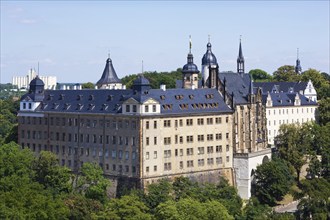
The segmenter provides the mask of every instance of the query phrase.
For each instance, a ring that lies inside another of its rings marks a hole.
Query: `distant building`
[[[26,76],[14,76],[12,79],[12,84],[17,86],[18,88],[19,89],[24,88],[28,89],[29,88],[29,84],[37,75],[36,71],[35,70],[31,68]],[[39,76],[39,77],[44,83],[45,89],[54,89],[56,88],[57,80],[56,76]]]
[[[316,120],[317,98],[317,94],[315,89],[311,81],[306,82],[268,82],[254,83],[254,88],[261,88],[263,96],[263,103],[266,107],[267,122],[268,136],[268,144],[274,145],[274,139],[278,134],[279,129],[282,124],[302,123]]]

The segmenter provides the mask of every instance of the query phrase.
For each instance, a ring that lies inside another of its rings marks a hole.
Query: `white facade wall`
[[[31,68],[26,76],[14,76],[12,79],[12,84],[17,86],[19,88],[17,89],[25,88],[29,88],[29,83],[35,78],[37,74],[35,70]],[[57,77],[55,76],[39,76],[40,78],[44,83],[45,84],[44,88],[47,89],[55,89],[56,87],[57,81]]]
[[[315,121],[315,111],[317,107],[318,106],[311,105],[309,106],[292,106],[282,107],[284,106],[276,107],[271,107],[267,106],[266,109],[267,124],[268,134],[268,144],[274,145],[274,139],[278,134],[279,129],[282,124],[303,123],[311,121]]]

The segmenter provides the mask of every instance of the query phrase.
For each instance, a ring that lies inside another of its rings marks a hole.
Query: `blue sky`
[[[189,48],[189,35],[192,35],[192,51],[195,63],[200,68],[202,56],[205,52],[209,33],[211,37],[212,49],[218,60],[220,71],[235,70],[238,51],[239,36],[242,35],[242,43],[246,70],[260,68],[272,74],[281,65],[295,65],[296,51],[300,47],[300,59],[303,70],[311,68],[330,73],[329,56],[329,1],[173,1],[44,1],[1,1],[1,83],[11,82],[12,75],[26,75],[31,66],[37,69],[39,61],[40,75],[56,75],[59,82],[96,82],[101,76],[109,51],[118,77],[141,72],[143,59],[144,71],[170,71],[184,66]]]

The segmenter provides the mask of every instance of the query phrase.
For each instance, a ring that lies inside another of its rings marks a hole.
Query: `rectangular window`
[[[208,125],[213,124],[213,118],[207,118],[207,123]]]
[[[198,166],[204,166],[204,159],[198,159]]]
[[[216,164],[222,164],[222,157],[217,157],[216,160]]]
[[[164,127],[171,127],[171,120],[164,120]]]
[[[199,142],[203,142],[204,140],[204,135],[198,135],[198,140]]]
[[[216,151],[217,153],[221,153],[222,151],[222,145],[217,145],[216,147]]]
[[[164,158],[170,158],[171,156],[171,150],[164,150]]]
[[[180,166],[179,164],[181,170],[182,168],[183,170],[183,161],[180,161]]]
[[[229,133],[226,133],[226,139],[229,139]]]
[[[171,170],[171,163],[170,162],[168,163],[164,163],[164,171],[168,171]]]
[[[230,161],[230,157],[228,155],[226,158],[226,162],[229,162]]]
[[[157,151],[154,151],[154,159],[157,159]]]
[[[157,129],[157,121],[154,121],[154,129]]]
[[[187,152],[188,157],[189,155],[193,155],[193,148],[187,148],[186,150]]]
[[[150,159],[149,158],[149,152],[146,152],[146,160]]]
[[[148,174],[149,170],[149,166],[146,167],[146,171]]]
[[[164,140],[164,144],[167,145],[171,144],[171,137],[165,137]]]
[[[197,121],[198,125],[204,125],[204,119],[202,118],[198,118]]]
[[[137,111],[137,105],[133,105],[133,112],[136,113]]]
[[[198,155],[200,155],[204,154],[204,147],[198,147]]]
[[[214,163],[214,159],[212,158],[207,158],[207,164],[209,165],[213,165]]]
[[[180,136],[179,140],[180,138],[180,144],[183,144],[183,136]]]
[[[154,172],[158,171],[157,170],[157,166],[155,164],[154,168]]]
[[[145,105],[145,111],[146,113],[149,112],[149,105]]]
[[[213,134],[207,134],[207,141],[213,141]]]
[[[151,106],[153,107],[153,112],[156,112],[156,105]]]
[[[183,156],[183,149],[180,149],[180,156]]]
[[[116,150],[112,150],[112,158],[115,159],[117,157]]]
[[[186,136],[186,139],[187,143],[192,143],[193,141],[193,136]]]
[[[229,152],[229,145],[226,145],[226,151]]]
[[[226,123],[230,122],[229,121],[229,117],[226,117]]]
[[[193,160],[188,160],[187,163],[187,167],[194,167]]]
[[[193,119],[186,119],[186,125],[188,126],[192,126],[193,124]]]
[[[154,145],[157,145],[157,137],[154,137]]]
[[[216,120],[216,124],[221,124],[222,122],[222,118],[221,117],[217,117]]]
[[[213,146],[208,146],[207,148],[207,152],[208,154],[213,153]]]
[[[149,137],[146,137],[146,145],[149,145]]]
[[[146,121],[146,129],[149,129],[149,121]]]
[[[179,121],[179,126],[182,127],[183,125],[183,120],[181,118]]]
[[[221,133],[217,133],[216,136],[216,140],[222,140],[222,134]]]

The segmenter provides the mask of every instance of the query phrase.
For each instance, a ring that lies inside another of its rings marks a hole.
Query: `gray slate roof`
[[[109,57],[106,62],[106,64],[102,75],[101,78],[96,84],[100,86],[101,85],[106,84],[117,83],[121,83],[121,81],[118,77],[116,73],[112,64],[112,61]]]
[[[299,92],[305,90],[307,86],[307,82],[255,82],[254,84],[254,88],[262,87],[262,92],[263,94],[267,94],[268,92],[272,93],[274,88],[277,89],[278,92],[290,92],[290,88],[292,88],[294,93],[297,92]]]
[[[277,106],[275,107],[282,106],[294,106],[294,104],[295,98],[297,93],[287,93],[282,92],[278,93],[269,93],[273,102],[273,106]],[[301,105],[305,106],[306,105],[317,105],[317,103],[316,102],[309,99],[303,95],[298,93],[301,103]],[[266,104],[268,94],[264,94],[262,95],[263,103]]]
[[[141,103],[151,98],[159,102],[161,106],[161,114],[196,114],[216,112],[233,112],[224,102],[222,97],[216,89],[198,89],[194,90],[190,89],[168,89],[164,91],[160,89],[152,89],[139,92],[132,90],[112,90],[100,89],[98,90],[45,90],[42,104],[35,110],[38,112],[53,112],[84,113],[95,113],[114,114],[121,113],[121,106],[123,102],[131,98],[133,98],[140,103]],[[27,97],[32,94],[26,94]]]

